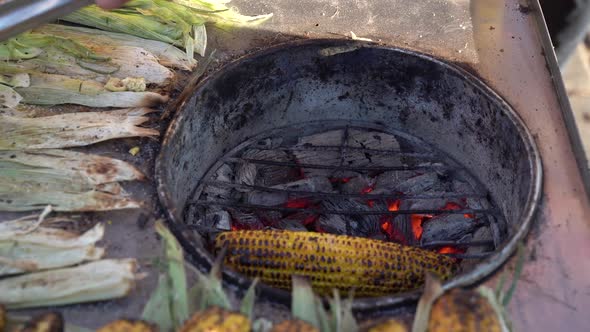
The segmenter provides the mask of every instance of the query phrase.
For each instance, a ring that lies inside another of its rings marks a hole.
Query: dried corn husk
[[[104,47],[105,45],[120,46],[131,46],[143,48],[156,57],[160,64],[169,67],[187,70],[191,70],[195,67],[196,63],[195,59],[190,58],[181,50],[164,42],[142,38],[126,34],[86,28],[52,24],[47,24],[33,31],[40,33],[55,35],[76,40],[83,45],[97,51],[96,47]]]
[[[11,109],[15,108],[21,101],[23,99],[21,95],[16,92],[13,88],[2,84],[0,84],[0,109],[5,109],[3,108]]]
[[[112,111],[72,113],[34,118],[27,118],[7,116],[0,116],[0,130],[3,134],[0,138],[0,150],[26,150],[83,146],[115,138],[143,136],[156,136],[160,134],[157,130],[139,127],[143,123],[150,119],[144,115],[155,111],[148,108],[136,108]]]
[[[142,174],[132,166],[124,162],[106,157],[95,156],[77,152],[56,150],[44,150],[38,151],[16,152],[0,151],[0,210],[9,211],[21,211],[38,210],[50,204],[57,211],[96,211],[129,208],[138,208],[140,204],[127,196],[125,192],[116,181],[139,180],[144,178]]]
[[[136,278],[136,261],[132,259],[107,259],[88,263],[76,267],[33,273],[21,276],[8,278],[0,280],[0,302],[10,309],[72,304],[112,299],[126,296],[134,286]]]
[[[168,97],[157,93],[148,91],[136,92],[130,91],[112,92],[105,88],[105,85],[99,82],[90,80],[81,80],[62,75],[58,75],[38,73],[30,74],[31,78],[31,83],[29,87],[21,88],[15,88],[15,91],[22,96],[22,102],[28,104],[49,106],[63,104],[75,104],[93,107],[147,107],[157,105],[167,101]]]

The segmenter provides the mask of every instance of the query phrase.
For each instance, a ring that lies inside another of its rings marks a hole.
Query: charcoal
[[[378,153],[374,152],[346,149],[343,154],[343,162],[342,164],[348,167],[357,167],[378,166],[387,167],[398,166],[402,165],[400,161],[399,156],[390,154]]]
[[[423,194],[428,191],[447,191],[448,186],[440,179],[438,174],[434,173],[428,173],[413,177],[394,187],[389,189],[396,191],[401,192],[407,195],[419,195]]]
[[[226,187],[220,186],[209,185],[205,187],[201,196],[201,199],[212,200],[229,200],[232,195],[232,189]],[[227,164],[224,164],[218,168],[215,173],[212,180],[227,183],[232,183],[233,181],[234,173],[232,167]]]
[[[460,214],[445,214],[443,215],[437,216],[425,222],[423,225],[422,243],[428,243],[436,241],[458,241],[466,235],[473,232],[482,225],[479,221],[471,218],[467,218]]]
[[[396,188],[404,182],[410,179],[419,175],[416,171],[388,171],[382,173],[376,177],[375,182],[375,189],[378,190],[383,189],[384,192],[390,191],[392,190],[388,188]]]
[[[380,215],[342,215],[342,218],[350,222],[351,223],[358,224],[358,230],[349,235],[356,235],[357,231],[361,235],[369,236],[370,235],[380,233]],[[377,207],[369,207],[366,202],[353,199],[328,199],[321,201],[322,209],[336,211],[375,211]],[[386,208],[382,207],[379,209],[386,211]]]
[[[272,192],[256,191],[252,191],[245,194],[245,199],[248,204],[265,206],[270,207],[277,206],[285,204],[288,200],[288,194],[285,192],[280,193]]]
[[[292,167],[256,164],[256,177],[254,183],[255,185],[264,186],[271,186],[296,180],[298,175],[298,171]],[[248,159],[271,161],[286,162],[292,161],[286,152],[279,150],[267,150],[249,149],[242,154],[242,157]]]
[[[274,226],[274,228],[282,230],[297,231],[307,231],[307,228],[302,224],[296,220],[292,219],[282,219],[277,222]]]
[[[317,227],[319,232],[321,231],[333,234],[342,235],[348,235],[347,224],[348,222],[348,228],[352,229],[354,227],[358,227],[358,224],[355,222],[347,221],[343,216],[339,215],[326,215],[319,218]]]
[[[278,189],[294,191],[307,191],[314,192],[329,193],[333,191],[331,182],[325,177],[311,177],[284,184],[279,184],[271,187],[274,189]]]
[[[238,164],[236,174],[236,183],[241,184],[252,186],[255,184],[255,180],[257,176],[257,165],[250,163],[246,163]],[[246,190],[251,190],[249,189],[243,189]]]
[[[226,211],[218,211],[216,212],[208,213],[203,216],[196,221],[194,225],[207,229],[231,230],[231,219],[230,214]]]
[[[393,151],[399,151],[400,147],[398,140],[392,135],[381,132],[368,131],[364,131],[351,129],[348,133],[347,146],[359,148],[375,149]]]
[[[366,193],[368,188],[373,188],[374,184],[374,180],[366,176],[357,176],[352,178],[347,182],[342,184],[340,187],[341,193],[354,194]]]
[[[263,229],[264,225],[261,219],[254,213],[241,210],[237,209],[227,209],[232,218],[232,225],[240,229],[245,229],[256,230]]]
[[[310,150],[297,150],[293,152],[298,163],[303,164],[309,164],[327,166],[332,166],[336,167],[340,165],[341,161],[341,153],[338,151],[332,151]]]

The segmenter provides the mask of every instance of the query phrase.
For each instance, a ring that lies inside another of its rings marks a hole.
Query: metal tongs
[[[0,41],[3,41],[18,34],[34,28],[45,23],[55,20],[85,6],[92,4],[95,1],[89,0],[0,0]]]

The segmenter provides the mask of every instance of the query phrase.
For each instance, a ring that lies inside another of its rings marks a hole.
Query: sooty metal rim
[[[229,71],[241,65],[243,61],[263,58],[284,50],[302,46],[332,47],[336,46],[345,47],[376,48],[389,51],[402,53],[434,63],[462,77],[485,96],[499,105],[518,131],[525,145],[529,167],[529,175],[532,181],[522,213],[522,221],[514,234],[495,253],[484,260],[473,270],[462,274],[444,283],[443,289],[472,286],[489,276],[506,262],[515,251],[518,245],[528,234],[541,198],[543,174],[540,154],[532,135],[519,115],[504,99],[478,78],[464,69],[422,53],[368,42],[334,39],[313,39],[288,42],[245,56],[226,65],[218,71],[203,79],[194,89],[193,94],[187,94],[186,99],[179,102],[179,110],[174,116],[164,136],[160,153],[156,161],[155,174],[159,199],[165,209],[171,229],[187,253],[189,261],[201,270],[206,271],[210,269],[213,259],[210,253],[189,243],[181,234],[181,230],[175,227],[183,221],[177,218],[179,206],[171,199],[167,186],[163,181],[163,156],[171,138],[177,131],[186,116],[184,109],[191,96],[199,92],[210,81],[214,80],[223,72]],[[360,312],[390,309],[415,302],[420,296],[421,291],[371,298],[354,299],[353,310]],[[279,303],[290,304],[290,293],[264,285],[257,286],[261,297]],[[251,280],[224,268],[224,282],[243,291],[251,284]]]

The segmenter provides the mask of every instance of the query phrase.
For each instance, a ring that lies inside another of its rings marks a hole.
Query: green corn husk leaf
[[[157,324],[161,331],[174,331],[174,322],[172,316],[170,302],[170,294],[171,294],[168,275],[162,273],[159,277],[157,287],[151,295],[143,310],[142,317],[143,320]]]
[[[327,332],[338,331],[333,328],[334,325],[332,320],[330,316],[326,310],[322,301],[319,297],[315,297],[315,306],[317,310],[317,314],[319,323],[319,330],[322,332]]]
[[[205,56],[207,44],[207,36],[206,29],[204,25],[196,25],[198,26],[194,26],[194,49],[196,53],[203,57]]]
[[[175,327],[180,327],[189,317],[186,276],[184,266],[184,261],[182,248],[172,233],[164,225],[162,221],[157,221],[155,227],[157,232],[164,240],[164,245],[167,269],[167,280],[169,283],[169,291],[170,309]]]
[[[136,108],[111,111],[71,113],[35,118],[27,118],[7,116],[0,116],[0,130],[3,134],[0,140],[0,150],[25,150],[58,148],[84,146],[116,138],[156,136],[160,133],[154,129],[138,127],[150,119],[144,115],[155,111],[147,108]]]
[[[122,46],[143,48],[154,56],[160,64],[169,67],[187,70],[192,70],[195,66],[197,62],[193,59],[188,57],[186,53],[175,47],[160,41],[142,38],[126,34],[79,27],[68,26],[53,24],[49,24],[37,29],[34,32],[56,35],[67,38],[73,38],[83,45],[96,51],[106,45],[114,47]],[[116,61],[113,54],[108,55]]]
[[[4,75],[0,74],[0,84],[9,85],[7,86],[14,87],[26,87],[30,86],[30,78],[28,74],[24,73],[18,73],[14,74]]]
[[[14,89],[6,85],[0,84],[0,109],[5,108],[12,109],[18,106],[23,99],[21,95],[17,93]]]
[[[348,299],[341,300],[338,290],[334,290],[334,294],[333,299],[330,300],[330,311],[332,318],[332,331],[347,332],[357,332],[359,329],[356,319],[354,317],[352,310],[353,292],[351,292]]]
[[[256,293],[256,286],[260,279],[255,278],[252,282],[245,295],[244,296],[240,305],[240,312],[247,317],[251,322],[253,319],[254,315],[253,315],[255,303]]]
[[[0,302],[10,309],[26,308],[61,305],[108,300],[127,296],[133,287],[137,278],[135,273],[137,265],[135,259],[107,259],[88,263],[74,267],[33,273],[21,276],[7,278],[0,280]]]
[[[222,286],[222,268],[223,258],[225,255],[225,250],[223,250],[217,257],[208,275],[205,275],[196,270],[198,278],[196,283],[189,291],[189,295],[191,299],[190,306],[191,311],[199,311],[204,310],[212,306],[217,306],[225,309],[232,310],[231,302],[230,301]]]
[[[320,322],[315,304],[316,304],[316,298],[308,281],[302,277],[293,275],[292,280],[293,287],[292,294],[292,299],[291,310],[293,316],[309,323],[318,328],[321,328]]]
[[[93,27],[108,31],[124,33],[143,38],[162,41],[173,45],[182,46],[180,39],[183,32],[172,24],[163,24],[152,18],[139,14],[133,10],[127,11],[121,9],[109,11],[103,10],[93,4],[77,11],[63,18],[62,20],[70,22]]]
[[[217,26],[223,28],[228,28],[246,26],[253,26],[261,24],[273,17],[272,13],[263,15],[249,16],[240,14],[237,9],[226,6],[230,1],[218,1],[188,0],[173,0],[173,2],[198,10],[208,10],[212,12],[204,14],[200,14],[207,18],[207,22],[213,23]]]
[[[124,162],[109,158],[90,155],[71,151],[49,150],[41,151],[14,152],[4,151],[0,152],[0,210],[7,211],[23,211],[38,210],[50,204],[57,211],[99,211],[115,209],[136,208],[140,207],[139,202],[129,198],[116,181],[143,179],[143,175],[132,166]],[[29,162],[27,156],[32,158]]]
[[[425,332],[427,331],[431,310],[434,303],[444,292],[442,285],[439,279],[430,273],[427,273],[426,278],[423,295],[421,297],[418,304],[412,327],[412,332]]]

